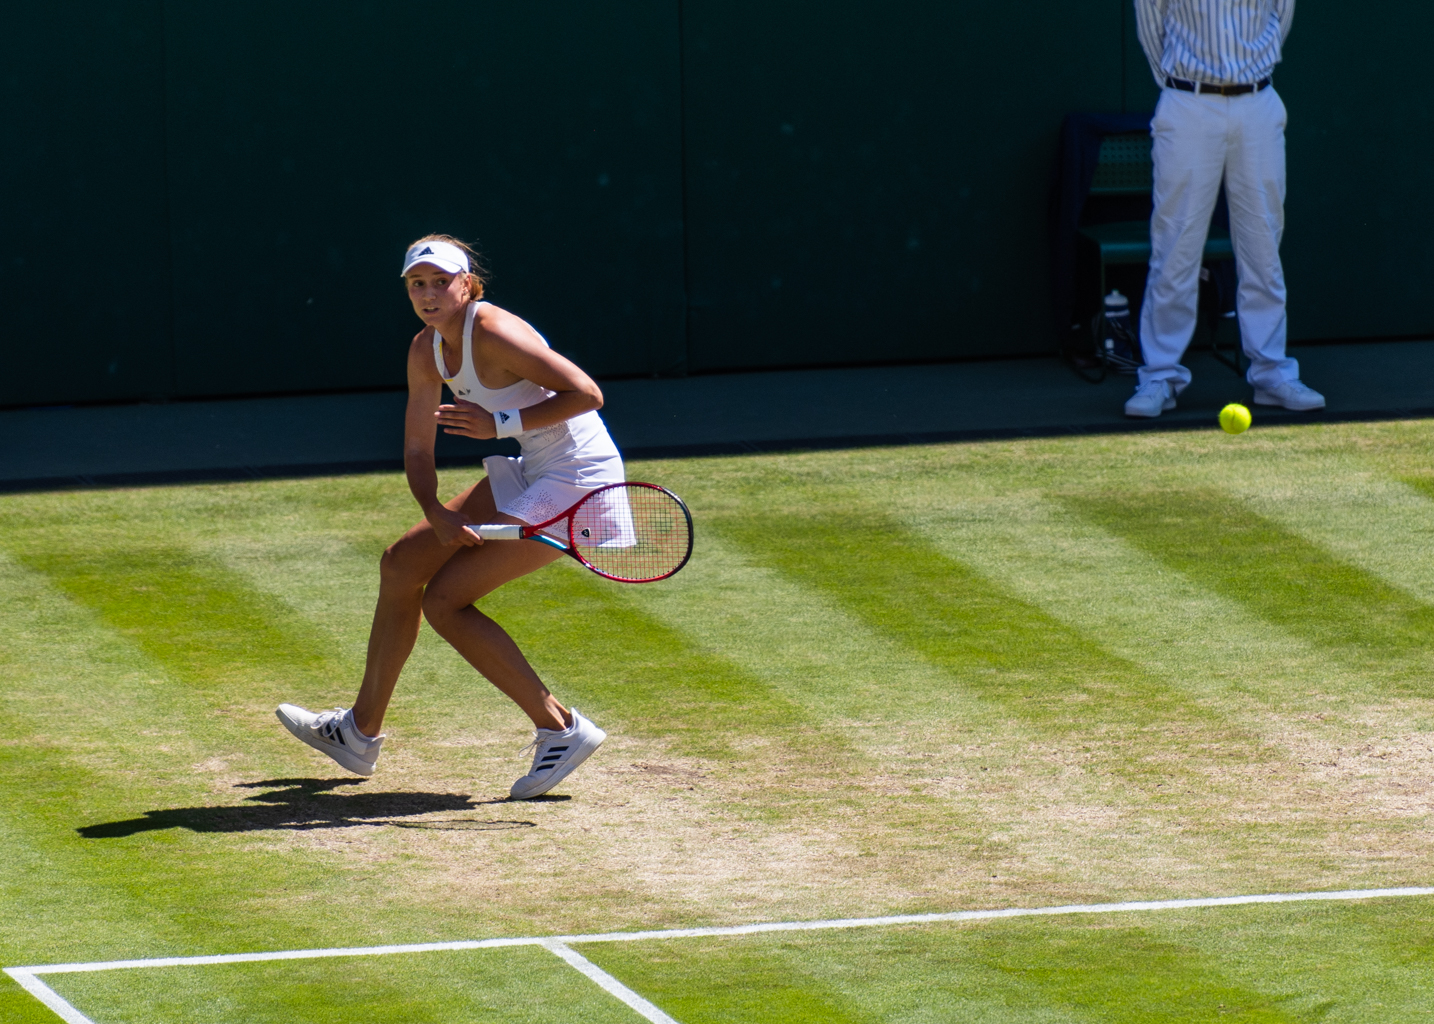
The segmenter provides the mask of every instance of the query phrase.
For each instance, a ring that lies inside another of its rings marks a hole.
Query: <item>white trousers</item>
[[[1286,289],[1279,253],[1283,230],[1286,183],[1284,132],[1287,110],[1272,86],[1257,92],[1228,97],[1163,89],[1152,122],[1154,178],[1150,265],[1140,323],[1140,339],[1145,361],[1139,372],[1140,382],[1168,380],[1177,394],[1189,384],[1192,373],[1180,363],[1195,331],[1202,255],[1222,179],[1225,185],[1238,280],[1236,307],[1244,351],[1250,363],[1247,379],[1255,387],[1271,387],[1299,377],[1297,361],[1286,356]]]

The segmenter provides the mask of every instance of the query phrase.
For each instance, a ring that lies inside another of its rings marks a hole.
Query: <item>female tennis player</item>
[[[407,249],[402,272],[413,308],[426,327],[414,337],[408,355],[404,461],[408,484],[425,517],[385,551],[380,564],[380,591],[369,641],[365,674],[353,708],[314,713],[287,703],[277,709],[278,718],[295,736],[359,775],[372,775],[384,737],[379,729],[401,671],[416,642],[422,617],[478,671],[518,705],[533,722],[535,752],[530,771],[511,786],[511,797],[523,800],[543,794],[574,771],[607,737],[594,723],[556,701],[505,629],[473,605],[498,587],[556,560],[563,552],[538,542],[484,542],[464,526],[483,523],[538,524],[565,511],[593,489],[624,480],[623,462],[598,413],[604,399],[594,381],[520,318],[483,300],[484,281],[471,248],[448,235],[427,235]],[[445,503],[439,500],[433,447],[439,425],[446,433],[481,439],[514,437],[522,456],[485,458],[486,477]],[[453,394],[452,404],[441,404],[445,383]]]

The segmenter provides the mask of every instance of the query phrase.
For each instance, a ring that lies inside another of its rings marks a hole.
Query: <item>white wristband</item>
[[[497,411],[493,413],[497,438],[506,438],[515,436],[523,432],[523,428],[520,410],[516,409]]]

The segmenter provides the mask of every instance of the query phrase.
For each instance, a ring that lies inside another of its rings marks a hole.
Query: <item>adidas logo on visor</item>
[[[407,274],[413,266],[421,262],[431,261],[441,269],[450,274],[457,272],[470,270],[470,261],[468,256],[460,247],[441,241],[426,241],[420,240],[405,254],[403,274]]]

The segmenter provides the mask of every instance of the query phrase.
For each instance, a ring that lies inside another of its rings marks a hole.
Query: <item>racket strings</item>
[[[627,581],[656,580],[672,574],[686,562],[691,550],[692,536],[690,516],[680,500],[664,489],[650,485],[631,483],[596,491],[573,512],[572,537],[578,555],[593,569],[610,578]]]

